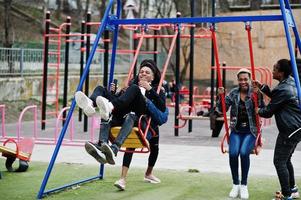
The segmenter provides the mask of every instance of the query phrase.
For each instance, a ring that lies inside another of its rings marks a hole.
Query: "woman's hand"
[[[224,94],[225,92],[225,91],[224,87],[219,87],[218,90],[218,95]]]
[[[257,92],[261,90],[260,89],[262,86],[262,84],[257,80],[252,80],[252,84],[253,90],[254,92],[259,93]]]
[[[257,108],[259,107],[255,108],[255,114],[258,114],[259,108]]]
[[[151,83],[148,82],[143,80],[140,80],[138,84],[139,84],[139,87],[142,87],[146,89],[146,91],[148,91],[152,89]]]

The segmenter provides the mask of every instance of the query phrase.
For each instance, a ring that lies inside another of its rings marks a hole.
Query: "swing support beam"
[[[255,16],[251,15],[253,16],[230,16],[208,17],[191,17],[169,18],[162,18],[134,19],[113,19],[109,21],[110,24],[115,25],[123,25],[134,24],[132,25],[142,24],[146,25],[151,24],[164,24],[168,23],[171,24],[192,23],[198,24],[199,23],[222,23],[229,22],[227,23],[236,22],[241,22],[272,21],[283,21],[283,19],[282,15],[267,15]]]
[[[106,29],[113,32],[113,41],[109,82],[108,86],[112,83],[114,75],[115,58],[118,42],[119,25],[139,24],[146,26],[149,24],[161,24],[166,23],[178,25],[182,23],[210,23],[214,24],[224,22],[244,22],[267,21],[282,21],[284,25],[290,57],[292,62],[293,72],[298,92],[299,101],[301,104],[301,92],[299,79],[297,71],[297,66],[295,61],[294,50],[289,28],[292,27],[297,43],[299,51],[301,52],[301,43],[288,0],[279,0],[282,15],[272,15],[250,16],[236,16],[214,17],[168,18],[154,19],[121,19],[122,4],[121,0],[109,0],[109,2],[100,25],[93,45],[81,78],[76,91],[81,91],[85,80],[88,74],[93,58],[102,35]],[[62,186],[45,192],[46,186],[54,165],[71,118],[75,108],[76,103],[74,99],[73,100],[64,125],[62,129],[48,167],[36,199],[41,199],[47,194],[70,187],[75,184],[83,183],[98,178],[103,178],[104,167],[101,165],[99,176],[90,178],[80,181]],[[111,15],[112,6],[116,1],[117,7],[115,15]]]

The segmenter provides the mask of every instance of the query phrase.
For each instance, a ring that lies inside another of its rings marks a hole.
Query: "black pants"
[[[115,110],[118,112],[122,112],[126,113],[131,112],[135,112],[135,113],[138,117],[141,115],[146,113],[146,102],[144,97],[141,93],[140,89],[137,85],[133,84],[132,85],[128,87],[124,93],[117,98],[110,100],[111,102],[114,106],[114,110]]]
[[[159,136],[154,136],[156,137],[152,137],[149,141],[150,147],[150,152],[148,160],[148,166],[153,168],[157,160],[159,151]],[[128,152],[124,153],[123,162],[123,166],[130,168],[129,167],[132,160],[133,153],[126,153]]]
[[[274,154],[274,158],[273,162],[277,172],[278,177],[281,187],[282,194],[285,196],[290,196],[291,194],[291,187],[292,189],[295,185],[294,170],[291,160],[292,155],[299,141],[294,139],[285,139],[279,135],[278,135],[275,147]]]
[[[116,96],[109,91],[105,88],[101,86],[97,86],[94,90],[90,97],[90,98],[93,102],[93,103],[96,108],[96,99],[99,95],[100,96],[107,98],[110,102],[111,101],[116,98],[118,97]]]
[[[97,86],[94,90],[90,97],[90,98],[93,102],[93,104],[96,108],[96,98],[99,96],[105,97],[107,99],[112,102],[115,99],[119,98],[119,96],[115,94],[113,94],[105,88],[102,86]],[[113,118],[112,123],[114,124],[115,120],[117,123],[114,125],[121,124],[122,124],[123,120],[123,116],[131,111],[128,109],[124,109],[122,110],[113,110]]]

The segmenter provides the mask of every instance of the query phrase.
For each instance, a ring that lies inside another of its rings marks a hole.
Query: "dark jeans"
[[[277,172],[279,181],[280,182],[282,194],[285,196],[290,196],[291,194],[291,187],[292,189],[295,185],[294,170],[291,160],[292,155],[299,141],[298,140],[290,139],[285,139],[278,135],[275,147],[274,154],[274,158],[273,162]]]
[[[117,118],[113,117],[112,121],[108,122],[102,122],[100,128],[99,137],[99,141],[102,142],[106,142],[108,141],[111,127],[118,126],[122,126],[118,135],[112,143],[111,147],[116,156],[118,152],[118,151],[131,132],[135,122],[137,121],[137,116],[136,118],[135,114],[129,113],[124,116],[124,118]]]
[[[149,140],[150,148],[150,152],[148,160],[148,166],[153,168],[157,160],[159,152],[159,135],[154,137],[153,137]],[[129,168],[132,160],[133,153],[130,153],[126,152],[125,154],[124,152],[123,162],[123,166],[124,166]],[[131,150],[135,150],[133,149],[128,149]]]
[[[251,152],[254,148],[256,139],[254,135],[249,132],[250,133],[239,133],[232,131],[230,135],[229,150],[229,159],[231,171],[232,176],[233,184],[238,185],[239,185],[239,176],[238,167],[239,169],[238,162],[238,158],[240,155],[241,163],[241,184],[243,185],[247,185],[247,181],[250,164],[250,154]]]

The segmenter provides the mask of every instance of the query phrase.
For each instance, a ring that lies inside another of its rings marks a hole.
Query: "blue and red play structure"
[[[301,92],[300,83],[295,58],[294,45],[293,47],[292,37],[290,33],[291,28],[295,37],[299,52],[301,52],[301,43],[297,28],[290,5],[288,0],[279,0],[281,11],[280,15],[243,16],[206,17],[166,18],[154,19],[150,18],[146,19],[121,19],[122,4],[121,0],[113,1],[115,0],[110,0],[107,7],[100,26],[97,33],[96,37],[85,68],[76,91],[80,91],[89,72],[89,68],[101,37],[105,30],[110,30],[113,34],[113,40],[110,71],[108,85],[113,81],[114,77],[115,58],[118,42],[119,25],[141,25],[146,26],[150,24],[166,24],[166,23],[175,25],[176,27],[180,27],[182,23],[190,23],[194,24],[203,23],[210,23],[214,25],[218,23],[229,22],[227,23],[238,22],[249,23],[263,21],[270,21],[274,22],[278,21],[283,22],[285,31],[290,58],[292,62],[293,75],[295,79],[297,88],[299,101],[301,106]],[[88,178],[56,188],[45,191],[46,186],[54,165],[68,126],[76,105],[75,100],[73,100],[65,122],[59,137],[54,151],[37,196],[38,200],[49,194],[79,184],[93,180],[102,179],[104,175],[104,166],[101,165],[99,174],[94,177]],[[114,3],[117,3],[116,15],[112,15],[111,13]],[[179,105],[176,105],[176,110],[179,110]],[[178,94],[175,98],[179,98]],[[175,75],[179,77],[179,74]]]

